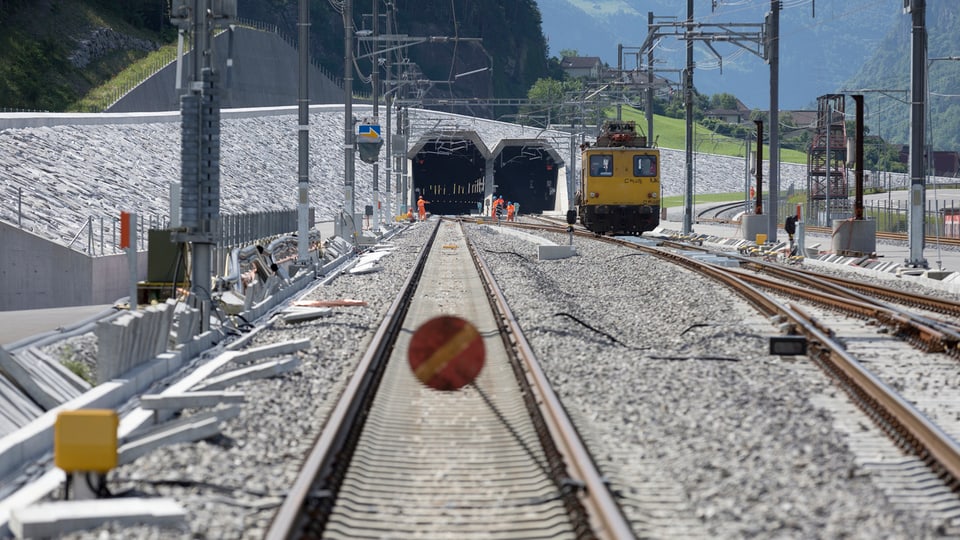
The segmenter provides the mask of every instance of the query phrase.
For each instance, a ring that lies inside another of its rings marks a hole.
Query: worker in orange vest
[[[418,208],[419,220],[424,222],[426,213],[425,209],[425,205],[430,203],[424,200],[422,196],[419,196],[417,204]]]
[[[507,221],[513,222],[514,218],[515,208],[513,203],[508,201],[507,206]]]
[[[492,208],[491,217],[496,219],[498,215],[498,211],[499,207],[503,205],[504,201],[502,197],[498,197],[493,201]]]

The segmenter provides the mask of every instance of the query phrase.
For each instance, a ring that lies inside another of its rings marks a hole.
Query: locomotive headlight
[[[597,192],[590,192],[589,195],[590,198],[596,198],[599,196]]]
[[[654,199],[658,198],[659,194],[656,192],[651,192],[649,195],[649,197]]]

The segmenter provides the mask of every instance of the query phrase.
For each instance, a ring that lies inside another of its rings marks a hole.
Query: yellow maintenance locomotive
[[[581,148],[581,170],[579,187],[576,194],[576,205],[581,224],[589,230],[598,234],[625,235],[638,235],[645,231],[653,230],[659,223],[661,189],[659,171],[659,150],[648,145],[645,136],[637,134],[635,121],[607,121],[593,146],[586,142]]]

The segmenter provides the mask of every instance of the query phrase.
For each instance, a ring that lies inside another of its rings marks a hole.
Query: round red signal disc
[[[461,318],[453,316],[441,316],[430,320],[419,327],[412,336],[408,352],[408,361],[416,377],[427,386],[442,391],[456,390],[472,382],[478,375],[484,364],[485,350],[482,338],[475,326]]]

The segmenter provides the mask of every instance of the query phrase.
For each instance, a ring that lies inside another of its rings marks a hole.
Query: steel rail
[[[903,304],[921,308],[948,315],[960,317],[960,302],[955,300],[908,292],[891,288],[833,276],[797,268],[786,268],[780,265],[734,254],[727,255],[747,266],[759,271],[784,275],[808,276],[818,280],[830,282],[867,295],[881,298]]]
[[[948,477],[947,484],[954,489],[960,489],[960,446],[912,405],[868,371],[847,352],[842,344],[835,341],[827,329],[818,327],[816,321],[794,305],[787,307],[759,292],[746,292],[751,288],[737,278],[727,269],[663,250],[612,239],[602,238],[602,240],[615,242],[659,256],[670,259],[713,276],[720,274],[730,275],[730,279],[723,279],[724,283],[742,284],[735,287],[736,293],[746,296],[749,301],[758,306],[757,295],[768,298],[763,303],[768,303],[791,322],[794,331],[806,335],[811,345],[809,355],[838,380],[844,389],[891,438],[898,446],[922,459],[938,474]]]
[[[794,332],[806,335],[811,345],[809,355],[827,372],[840,382],[842,387],[888,435],[902,449],[917,456],[942,477],[947,476],[946,483],[953,489],[960,489],[960,446],[922,413],[868,371],[846,351],[843,345],[834,340],[827,329],[818,327],[816,321],[795,305],[785,306],[758,291],[750,292],[746,289],[752,289],[727,269],[663,250],[614,239],[601,238],[675,261],[713,276],[720,274],[729,275],[722,282],[735,285],[736,292],[755,305],[767,304],[790,322]]]
[[[763,269],[783,279],[798,281],[811,289],[809,290],[755,276],[738,269],[723,270],[739,274],[744,280],[796,297],[864,318],[873,318],[890,327],[926,352],[946,352],[953,357],[960,357],[960,334],[955,326],[911,313],[893,306],[883,304],[856,291],[848,290],[840,279],[822,281],[817,274],[803,273],[777,265],[766,264]],[[619,243],[663,257],[678,258],[682,265],[685,257],[659,248],[642,246],[609,237],[604,240]],[[749,261],[750,258],[724,254],[738,261]],[[676,244],[679,248],[690,249],[685,244]],[[933,300],[928,300],[927,304],[933,304]],[[863,284],[866,289],[870,286]]]
[[[265,538],[275,540],[301,537],[296,533],[305,526],[301,512],[304,507],[311,504],[320,506],[331,505],[342,477],[342,472],[332,477],[337,468],[346,465],[338,462],[344,449],[355,442],[365,419],[365,413],[382,373],[413,296],[413,292],[426,264],[427,258],[440,226],[438,221],[429,239],[419,254],[413,269],[390,307],[372,339],[372,347],[368,348],[356,367],[354,373],[316,440],[289,492],[275,515]],[[315,492],[314,486],[318,478],[331,478],[335,484],[330,491]]]
[[[840,382],[842,387],[854,400],[901,449],[917,456],[942,477],[946,476],[946,484],[955,490],[960,489],[960,446],[950,437],[906,400],[868,371],[851,356],[822,329],[817,327],[812,318],[797,306],[791,305],[784,315],[792,321],[798,331],[806,335],[812,344],[810,355],[824,370]]]
[[[790,326],[789,332],[806,335],[810,345],[808,354],[826,373],[830,374],[851,397],[900,448],[920,458],[945,481],[951,489],[960,490],[960,445],[906,400],[868,371],[830,335],[830,331],[796,305],[785,306],[743,282],[728,269],[660,249],[606,237],[594,237],[598,240],[615,243],[670,260],[719,279],[733,288],[739,294],[768,314],[774,313],[785,318]]]
[[[793,284],[776,281],[763,276],[753,275],[737,269],[725,269],[739,275],[745,281],[791,296],[822,305],[837,311],[865,319],[873,319],[891,328],[899,334],[908,337],[910,342],[927,352],[942,352],[956,349],[960,335],[947,329],[937,326],[935,322],[925,318],[919,317],[894,307],[881,305],[870,299],[853,295],[834,286],[817,288],[816,284],[811,285],[812,289],[798,287]]]
[[[739,208],[745,208],[750,201],[742,201],[723,203],[699,211],[697,215],[697,222],[704,221],[726,223],[730,221],[719,217],[721,214],[735,210]],[[707,216],[712,213],[714,217],[709,217]]]
[[[558,451],[562,454],[571,479],[586,489],[580,492],[580,501],[586,509],[593,533],[599,538],[634,538],[632,530],[588,450],[536,358],[536,354],[522,332],[521,327],[510,309],[503,293],[485,262],[468,241],[471,250],[484,283],[490,295],[491,301],[505,326],[504,336],[510,338],[529,381],[531,389],[535,392],[540,409]]]

